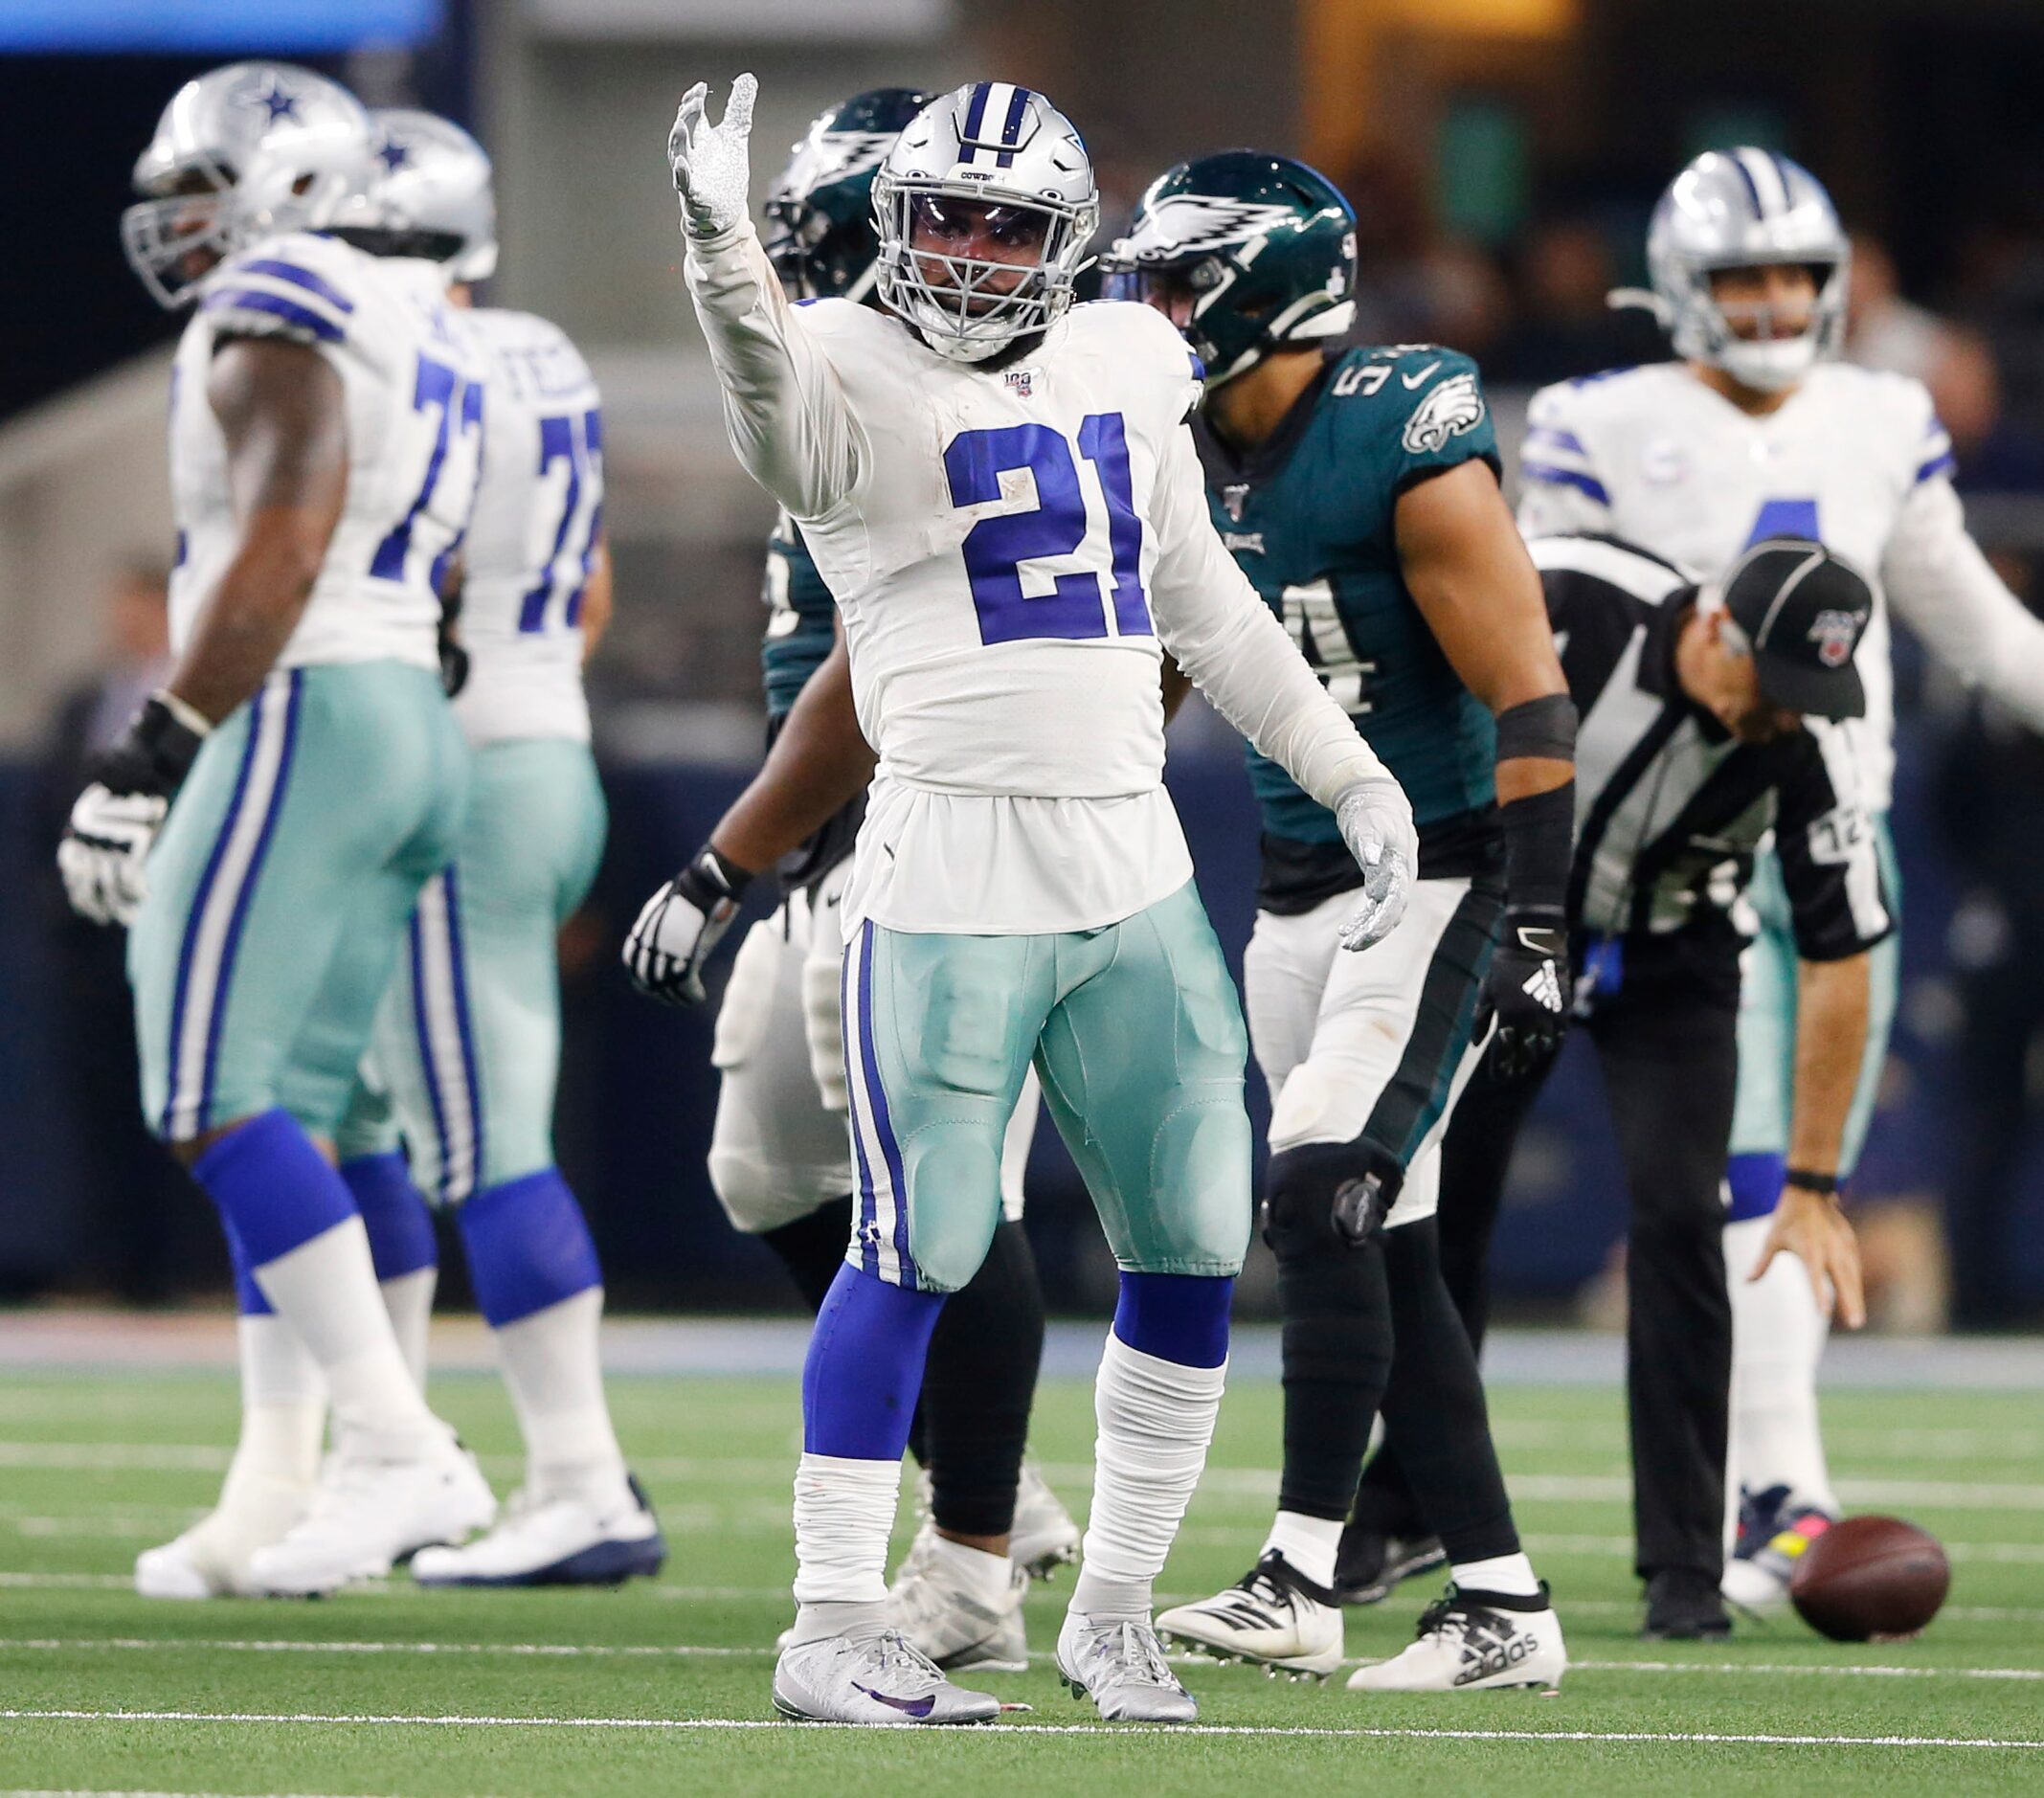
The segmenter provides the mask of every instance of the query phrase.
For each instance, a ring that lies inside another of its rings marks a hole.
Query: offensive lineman
[[[1044,1303],[1022,1218],[1022,1174],[1040,1103],[1032,1073],[1002,1148],[1003,1215],[978,1274],[947,1309],[934,1334],[911,1447],[924,1467],[927,1515],[893,1592],[896,1618],[909,1637],[947,1670],[1026,1666],[1022,1607],[1028,1575],[1075,1557],[1079,1531],[1023,1453],[1041,1355]],[[854,729],[840,766],[852,798],[780,864],[781,905],[744,938],[722,1000],[712,1061],[722,1075],[708,1166],[711,1183],[735,1229],[757,1235],[782,1261],[812,1311],[824,1301],[852,1230],[853,1175],[838,999],[842,941],[837,920],[872,760]],[[767,197],[767,253],[792,300],[842,298],[874,307],[879,246],[869,203],[873,175],[900,131],[935,95],[891,87],[860,93],[815,120]],[[765,589],[769,612],[761,651],[771,746],[802,690],[829,659],[837,637],[837,608],[795,524],[783,510],[769,545]],[[707,850],[694,863],[715,896],[738,897],[751,878],[737,857]]]
[[[668,146],[687,243],[685,277],[725,390],[727,423],[742,461],[795,515],[842,613],[861,723],[881,757],[844,898],[843,1026],[862,1200],[859,1230],[819,1318],[804,1377],[805,1449],[796,1484],[798,1622],[775,1674],[775,1705],[796,1717],[877,1724],[990,1720],[999,1704],[955,1686],[886,1624],[884,1564],[902,1452],[930,1333],[946,1295],[972,1277],[999,1217],[999,1148],[1030,1061],[1093,1194],[1122,1271],[1122,1294],[1097,1380],[1098,1466],[1084,1563],[1057,1648],[1060,1674],[1112,1719],[1186,1720],[1197,1709],[1162,1658],[1150,1619],[1151,1590],[1205,1457],[1226,1361],[1226,1309],[1249,1225],[1240,1007],[1193,888],[1183,838],[1163,789],[1159,646],[1337,819],[1366,875],[1360,905],[1340,933],[1356,949],[1380,938],[1403,910],[1417,850],[1405,799],[1227,558],[1203,513],[1196,454],[1181,423],[1198,396],[1198,366],[1164,322],[1132,305],[1070,307],[1071,282],[1098,214],[1089,160],[1068,121],[1025,87],[982,81],[936,101],[904,130],[873,183],[885,317],[840,302],[789,307],[746,219],[746,139],[756,83],[740,76],[722,125],[708,124],[703,86],[685,96]],[[645,983],[692,977],[705,915],[667,889],[643,911],[626,953]]]
[[[170,445],[179,551],[170,590],[176,672],[102,757],[58,851],[72,903],[89,917],[127,923],[146,1116],[219,1208],[237,1273],[244,1408],[241,1440],[215,1511],[173,1542],[138,1558],[137,1589],[151,1597],[317,1591],[490,1522],[496,1509],[479,1471],[418,1394],[381,1300],[357,1201],[326,1157],[421,884],[448,858],[466,792],[469,757],[438,683],[438,577],[467,521],[481,436],[481,369],[448,326],[437,270],[410,258],[376,259],[318,232],[369,179],[370,122],[344,88],[291,65],[241,62],[189,82],[170,102],[135,173],[146,198],[123,217],[129,260],[160,303],[196,304],[174,363]],[[330,1399],[335,1450],[322,1474],[319,1450]]]
[[[410,926],[409,950],[379,1013],[373,1065],[411,1157],[396,1153],[391,1120],[367,1109],[342,1134],[343,1167],[416,1201],[413,1180],[456,1214],[479,1307],[490,1327],[527,1449],[527,1481],[493,1532],[464,1546],[422,1549],[412,1572],[426,1586],[612,1584],[659,1572],[666,1552],[655,1518],[623,1461],[603,1392],[598,1336],[604,1292],[595,1246],[579,1203],[553,1162],[551,1129],[560,1050],[557,935],[593,881],[605,837],[606,808],[591,751],[582,666],[610,614],[610,564],[604,535],[601,400],[584,359],[557,326],[525,312],[473,307],[454,320],[488,367],[481,483],[461,555],[455,711],[474,753],[475,775],[454,863],[427,883]],[[349,241],[430,257],[442,270],[455,306],[470,308],[469,283],[493,272],[497,250],[489,158],[463,129],[430,113],[374,113],[381,174],[360,218],[344,224]],[[402,1254],[378,1268],[386,1287],[421,1276]]]
[[[1250,1036],[1273,1097],[1265,1229],[1278,1261],[1285,1383],[1285,1455],[1278,1514],[1256,1567],[1213,1599],[1166,1611],[1159,1628],[1185,1646],[1323,1677],[1341,1663],[1344,1623],[1335,1590],[1336,1549],[1395,1354],[1406,1375],[1389,1388],[1447,1540],[1454,1585],[1404,1655],[1353,1676],[1357,1690],[1463,1690],[1559,1683],[1566,1656],[1548,1595],[1521,1549],[1491,1438],[1476,1361],[1441,1277],[1434,1222],[1441,1132],[1494,1014],[1503,1051],[1530,1063],[1551,1054],[1565,1016],[1563,906],[1572,823],[1573,718],[1534,572],[1498,488],[1494,440],[1473,364],[1440,348],[1327,348],[1354,321],[1355,214],[1319,173],[1291,159],[1243,149],[1179,165],[1153,183],[1110,264],[1180,328],[1208,371],[1196,429],[1216,530],[1336,699],[1411,796],[1420,830],[1419,876],[1395,954],[1359,960],[1334,954],[1334,928],[1359,879],[1332,816],[1266,756],[1249,752],[1264,824],[1258,918],[1244,962]]]

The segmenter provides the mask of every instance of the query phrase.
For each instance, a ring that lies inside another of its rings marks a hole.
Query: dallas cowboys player
[[[419,1397],[380,1299],[357,1201],[326,1155],[421,884],[450,854],[468,778],[468,755],[438,683],[437,581],[465,525],[476,478],[482,371],[452,329],[430,264],[372,258],[319,232],[366,179],[371,126],[354,98],[323,78],[281,64],[236,64],[191,81],[171,101],[135,174],[146,199],[123,219],[130,260],[159,301],[197,303],[174,363],[170,455],[180,550],[170,590],[176,672],[101,759],[58,851],[73,904],[89,916],[127,924],[146,1115],[221,1210],[243,1312],[244,1435],[216,1511],[191,1532],[137,1562],[137,1588],[162,1597],[321,1589],[489,1522],[495,1507],[475,1465]],[[332,1404],[335,1452],[315,1490],[325,1399]],[[307,1524],[341,1554],[304,1552]]]
[[[469,283],[492,273],[497,254],[490,160],[465,130],[427,113],[375,113],[382,176],[340,229],[354,243],[430,258],[443,270],[460,330],[486,358],[483,472],[461,560],[457,714],[475,754],[475,776],[454,863],[428,882],[411,923],[409,949],[379,1014],[373,1068],[411,1155],[409,1171],[389,1121],[359,1112],[342,1135],[343,1169],[380,1167],[389,1189],[418,1184],[456,1215],[480,1309],[490,1326],[527,1449],[528,1479],[496,1530],[466,1546],[423,1549],[412,1564],[425,1585],[609,1584],[660,1571],[665,1550],[657,1523],[623,1461],[603,1392],[598,1338],[603,1293],[595,1248],[578,1202],[554,1164],[550,1129],[561,1045],[556,937],[595,877],[607,814],[592,753],[581,665],[610,609],[610,569],[604,535],[600,395],[583,359],[557,326],[526,313],[470,306]]]
[[[892,1595],[896,1617],[911,1639],[948,1669],[1027,1664],[1021,1606],[1029,1569],[1043,1570],[1075,1556],[1079,1531],[1023,1452],[1040,1360],[1044,1303],[1022,1218],[1023,1167],[1040,1103],[1032,1073],[1002,1147],[1003,1215],[979,1272],[946,1311],[934,1334],[911,1446],[923,1466],[924,1520]],[[812,1310],[821,1304],[845,1255],[854,1186],[837,996],[842,945],[837,917],[873,757],[853,729],[838,765],[852,798],[780,864],[781,905],[746,936],[722,998],[713,1060],[722,1077],[708,1170],[732,1225],[756,1236],[779,1256]],[[819,116],[766,198],[767,252],[792,299],[842,298],[874,306],[879,250],[869,199],[874,173],[901,129],[935,95],[892,87],[858,94]],[[830,659],[837,634],[837,608],[794,522],[783,511],[769,545],[762,663],[773,743],[808,683]],[[736,897],[751,878],[733,856],[708,852],[696,859],[720,895]]]
[[[1887,607],[1892,604],[1938,657],[2037,728],[2044,728],[2044,627],[2007,591],[1966,532],[1951,481],[1951,445],[1920,383],[1831,361],[1843,332],[1849,246],[1825,190],[1799,165],[1766,150],[1743,147],[1701,154],[1678,174],[1655,209],[1648,243],[1652,294],[1641,295],[1672,331],[1678,361],[1589,376],[1536,394],[1526,438],[1521,523],[1529,534],[1608,532],[1639,544],[1700,577],[1718,574],[1746,545],[1771,535],[1816,538],[1877,575],[1876,617],[1858,654],[1868,691],[1867,717],[1846,727],[1880,838],[1891,891],[1895,865],[1886,824],[1895,751]],[[1828,1321],[1810,1280],[1786,1262],[1749,1279],[1778,1203],[1815,1223],[1834,1203],[1862,1145],[1896,1006],[1898,949],[1893,936],[1875,951],[1875,1006],[1858,1100],[1837,1166],[1786,1166],[1796,1035],[1796,952],[1776,867],[1755,881],[1760,929],[1744,966],[1727,1251],[1736,1309],[1732,1469],[1750,1501],[1723,1589],[1748,1606],[1780,1601],[1794,1556],[1837,1510],[1818,1430],[1814,1380]]]
[[[1563,905],[1572,828],[1574,720],[1534,572],[1499,490],[1494,438],[1474,365],[1440,348],[1328,348],[1354,322],[1355,215],[1340,191],[1304,163],[1244,149],[1181,163],[1150,186],[1109,266],[1181,328],[1208,372],[1196,430],[1217,528],[1250,580],[1412,798],[1420,829],[1420,874],[1395,953],[1358,960],[1334,953],[1333,927],[1359,879],[1332,816],[1264,755],[1249,755],[1264,823],[1258,922],[1244,961],[1250,1036],[1273,1097],[1265,1232],[1278,1259],[1285,1384],[1285,1455],[1277,1516],[1256,1566],[1214,1599],[1167,1610],[1158,1627],[1187,1646],[1323,1676],[1343,1657],[1336,1554],[1395,1354],[1402,1376],[1387,1389],[1446,1540],[1455,1584],[1402,1657],[1356,1674],[1358,1688],[1466,1690],[1558,1682],[1566,1662],[1560,1626],[1517,1537],[1491,1439],[1475,1359],[1441,1277],[1434,1224],[1442,1132],[1494,1013],[1504,1056],[1532,1063],[1552,1052],[1565,1013]]]
[[[668,147],[686,238],[685,278],[724,389],[727,424],[742,461],[793,513],[842,610],[860,720],[881,756],[844,897],[843,1023],[863,1225],[820,1315],[804,1378],[805,1450],[796,1482],[798,1621],[774,1676],[775,1705],[796,1717],[877,1724],[990,1720],[999,1704],[955,1686],[887,1625],[883,1570],[902,1453],[927,1344],[946,1294],[971,1279],[999,1218],[999,1147],[1029,1063],[1089,1181],[1123,1275],[1096,1389],[1099,1458],[1083,1569],[1057,1647],[1059,1673],[1112,1719],[1184,1720],[1197,1710],[1162,1658],[1150,1618],[1151,1589],[1205,1458],[1225,1367],[1227,1304],[1249,1227],[1241,1017],[1161,778],[1160,644],[1231,718],[1336,814],[1367,876],[1344,940],[1360,949],[1394,926],[1409,888],[1416,846],[1405,798],[1226,557],[1203,512],[1197,458],[1181,422],[1197,395],[1197,368],[1165,322],[1134,305],[1070,306],[1072,280],[1098,214],[1089,160],[1068,120],[1025,87],[981,81],[934,101],[903,131],[873,185],[885,316],[837,301],[789,306],[746,218],[747,138],[756,83],[740,76],[722,125],[708,124],[702,85],[685,97]],[[627,954],[650,984],[692,964],[706,916],[668,890],[642,913]]]

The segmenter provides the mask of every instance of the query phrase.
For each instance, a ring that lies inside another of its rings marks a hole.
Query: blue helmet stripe
[[[1032,95],[1027,88],[1019,85],[1014,88],[1000,134],[1000,141],[1003,146],[1016,146]],[[1002,150],[997,159],[998,167],[1010,168],[1014,165],[1014,147]]]
[[[1793,191],[1789,177],[1790,165],[1777,152],[1768,149],[1766,153],[1780,181],[1786,209],[1793,206],[1792,196]]]
[[[984,82],[975,85],[960,137],[969,142],[977,141],[980,134],[992,83]]]
[[[1728,158],[1738,171],[1748,192],[1756,218],[1763,218],[1767,215],[1757,185],[1741,155],[1735,151]]]

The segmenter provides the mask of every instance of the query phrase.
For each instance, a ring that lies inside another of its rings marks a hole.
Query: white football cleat
[[[250,1581],[249,1564],[254,1553],[281,1540],[308,1512],[314,1490],[310,1483],[252,1476],[236,1482],[232,1506],[223,1503],[171,1541],[139,1553],[134,1567],[134,1588],[143,1598],[183,1600],[261,1595]]]
[[[497,1504],[473,1457],[449,1434],[421,1453],[401,1459],[385,1459],[345,1450],[330,1457],[304,1518],[281,1540],[250,1557],[250,1583],[256,1589],[276,1596],[320,1596],[356,1580],[382,1577],[396,1562],[429,1545],[459,1541],[494,1521]]]
[[[1082,1537],[1079,1527],[1046,1482],[1033,1459],[1024,1459],[1022,1465],[1010,1537],[1010,1558],[1032,1578],[1048,1579],[1057,1566],[1076,1561]]]
[[[656,1577],[664,1563],[666,1549],[657,1520],[636,1477],[629,1477],[610,1503],[600,1505],[580,1497],[537,1498],[524,1489],[512,1495],[498,1525],[483,1538],[461,1546],[421,1547],[412,1562],[413,1577],[423,1586],[618,1585],[634,1577]]]
[[[994,1721],[1001,1709],[997,1697],[955,1686],[933,1663],[891,1629],[865,1635],[826,1637],[786,1647],[779,1654],[773,1680],[773,1702],[781,1715],[800,1720],[880,1726],[968,1724]]]
[[[1417,1640],[1394,1658],[1359,1667],[1347,1681],[1348,1690],[1398,1693],[1453,1692],[1529,1687],[1557,1692],[1566,1666],[1565,1645],[1544,1583],[1536,1597],[1517,1597],[1448,1588],[1448,1594],[1422,1614]]]
[[[1010,1561],[1008,1588],[995,1604],[957,1576],[940,1552],[924,1548],[919,1537],[887,1596],[887,1623],[945,1672],[1024,1672],[1029,1665],[1022,1607],[1029,1586],[1028,1574]]]
[[[1068,1611],[1059,1633],[1055,1661],[1058,1672],[1074,1697],[1090,1697],[1104,1721],[1187,1722],[1197,1719],[1198,1704],[1168,1666],[1155,1628],[1146,1620],[1090,1617]]]
[[[1208,1600],[1165,1610],[1157,1619],[1157,1629],[1169,1640],[1191,1651],[1224,1660],[1237,1660],[1301,1676],[1325,1677],[1339,1666],[1343,1656],[1344,1619],[1332,1592],[1309,1581],[1272,1548],[1240,1583]]]

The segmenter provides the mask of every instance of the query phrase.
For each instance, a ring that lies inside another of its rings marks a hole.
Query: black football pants
[[[1722,1247],[1722,1185],[1737,1086],[1736,989],[1669,978],[1612,995],[1584,1026],[1597,1052],[1629,1187],[1630,1231],[1628,1263],[1628,1389],[1634,1493],[1635,1562],[1640,1576],[1687,1567],[1717,1577],[1721,1568],[1732,1323]],[[1514,1144],[1547,1070],[1517,1081],[1498,1081],[1487,1062],[1463,1093],[1445,1139],[1439,1218],[1443,1274],[1478,1349],[1487,1324],[1489,1247]],[[1426,1524],[1400,1464],[1395,1405],[1386,1403],[1387,1442],[1364,1475],[1357,1499],[1357,1519],[1404,1534]]]

